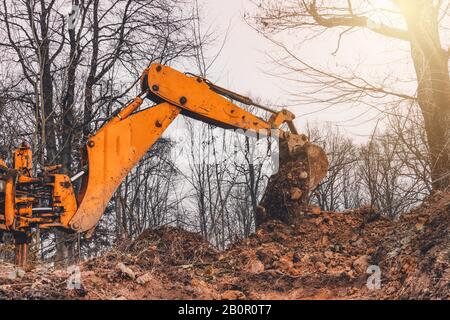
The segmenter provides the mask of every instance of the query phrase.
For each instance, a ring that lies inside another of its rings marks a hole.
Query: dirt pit
[[[399,221],[391,221],[375,213],[369,207],[341,212],[298,212],[298,225],[287,225],[275,220],[265,223],[250,237],[233,244],[225,251],[218,251],[196,234],[168,226],[153,230],[147,230],[135,241],[123,245],[98,258],[81,263],[81,286],[67,286],[73,277],[66,271],[48,271],[43,267],[24,273],[10,265],[0,264],[0,299],[450,299],[450,192],[440,192],[429,198],[418,208],[409,213],[405,213]]]

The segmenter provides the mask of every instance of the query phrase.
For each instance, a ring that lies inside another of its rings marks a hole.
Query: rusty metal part
[[[315,189],[323,178],[325,177],[328,171],[328,159],[324,150],[320,147],[309,142],[307,136],[289,133],[287,133],[280,141],[280,162],[285,163],[290,161],[305,162],[306,164],[306,169],[304,173],[298,177],[301,179],[308,179],[306,186],[308,190],[304,191],[309,191]]]

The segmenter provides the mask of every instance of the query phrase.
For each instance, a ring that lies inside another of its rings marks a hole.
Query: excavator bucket
[[[309,142],[306,136],[293,133],[287,133],[280,138],[280,149],[279,170],[270,177],[265,191],[255,214],[256,226],[258,227],[268,220],[277,219],[291,225],[297,223],[298,213],[308,209],[310,202],[310,194],[319,184],[322,179],[326,176],[328,168],[328,160],[326,154],[322,148]]]
[[[328,170],[328,159],[324,150],[320,147],[314,144],[310,143],[305,135],[290,133],[286,133],[280,140],[280,167],[289,166],[291,172],[289,174],[290,176],[297,175],[296,178],[303,181],[303,193],[315,189],[326,175]]]

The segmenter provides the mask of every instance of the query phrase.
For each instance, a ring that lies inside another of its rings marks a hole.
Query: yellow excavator
[[[88,138],[83,149],[81,171],[71,177],[57,172],[62,165],[44,167],[36,175],[32,171],[32,152],[28,143],[24,142],[14,151],[12,168],[8,167],[4,161],[0,159],[0,233],[11,232],[14,236],[16,247],[16,265],[25,266],[32,228],[57,228],[72,232],[92,234],[114,192],[126,176],[160,137],[176,117],[181,114],[222,128],[240,129],[264,136],[276,135],[287,147],[288,152],[301,150],[309,166],[308,171],[303,178],[307,180],[307,189],[314,188],[326,175],[328,162],[322,149],[310,143],[305,135],[299,135],[293,123],[294,115],[287,110],[276,111],[255,103],[249,98],[220,87],[201,77],[178,71],[168,66],[156,63],[145,69],[141,77],[141,94],[124,107],[113,114],[96,133]],[[271,114],[269,120],[264,120],[236,105],[231,100],[261,108]],[[155,104],[146,108],[140,108],[145,98],[152,100]],[[82,178],[78,192],[74,191],[73,182]],[[290,131],[285,131],[280,128],[285,122]],[[318,166],[314,163],[326,164]]]

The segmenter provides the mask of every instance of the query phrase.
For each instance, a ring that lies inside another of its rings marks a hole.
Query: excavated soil
[[[302,210],[298,215],[298,224],[291,226],[275,220],[266,222],[250,237],[234,244],[222,252],[216,250],[196,234],[168,226],[153,230],[147,230],[135,241],[124,244],[101,257],[80,264],[82,285],[74,289],[67,289],[69,274],[65,271],[50,271],[40,268],[24,273],[17,271],[10,265],[0,265],[0,299],[450,299],[450,192],[440,192],[429,198],[418,208],[409,213],[405,213],[399,221],[390,221],[369,208],[339,212],[322,212]],[[377,284],[370,280],[376,275],[366,271],[377,271],[378,266],[381,277],[381,289],[366,284]]]

